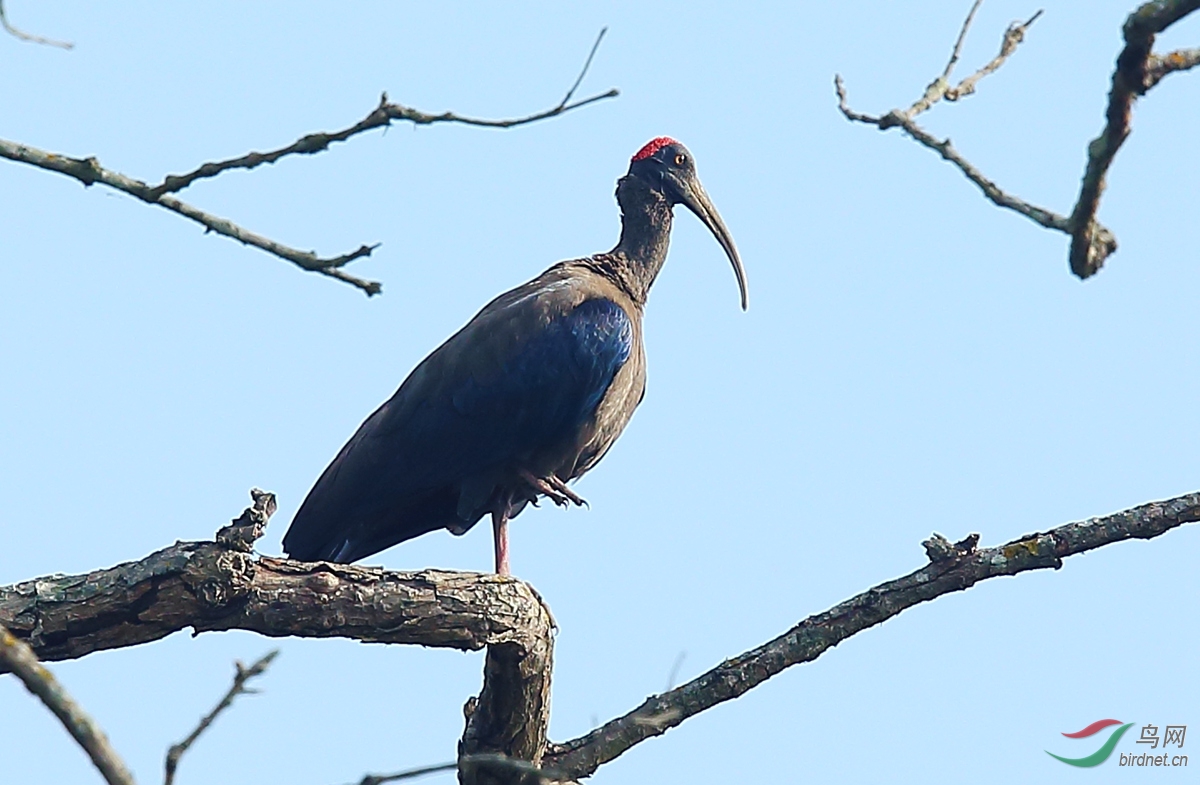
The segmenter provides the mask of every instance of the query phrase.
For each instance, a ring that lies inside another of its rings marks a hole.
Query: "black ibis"
[[[367,418],[318,479],[291,523],[282,545],[292,559],[352,562],[439,528],[461,535],[489,513],[493,524],[496,573],[509,575],[507,522],[543,495],[559,506],[584,502],[567,484],[595,466],[621,434],[644,395],[646,368],[642,334],[642,315],[650,289],[667,256],[674,204],[684,204],[707,226],[726,253],[736,275],[743,310],[748,307],[745,274],[732,237],[698,179],[692,155],[680,142],[659,136],[633,155],[627,174],[618,181],[616,195],[622,214],[621,239],[610,252],[557,263],[538,277],[496,298],[416,367],[391,398]]]

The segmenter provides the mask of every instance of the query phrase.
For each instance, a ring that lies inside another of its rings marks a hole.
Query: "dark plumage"
[[[730,257],[746,307],[745,277],[733,241],[698,180],[690,154],[682,144],[662,136],[643,147],[631,160],[629,173],[618,182],[617,196],[622,212],[622,234],[617,246],[608,253],[558,263],[536,278],[496,298],[415,368],[394,395],[366,420],[317,481],[294,518],[282,544],[292,559],[352,562],[419,535],[442,528],[462,535],[485,515],[492,515],[496,545],[496,571],[507,575],[507,521],[542,495],[561,505],[583,502],[565,484],[583,475],[600,460],[625,427],[645,392],[645,358],[642,339],[642,312],[651,286],[666,258],[674,204],[683,203],[709,227]]]

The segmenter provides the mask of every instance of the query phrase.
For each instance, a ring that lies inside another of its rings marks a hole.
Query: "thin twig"
[[[1039,10],[1024,22],[1014,22],[1008,27],[1003,36],[1000,51],[994,58],[970,76],[961,81],[958,86],[947,89],[945,96],[946,101],[956,101],[975,92],[975,86],[983,78],[999,69],[1012,54],[1023,40],[1028,28],[1043,14],[1043,10]]]
[[[172,785],[179,761],[182,756],[223,711],[229,708],[236,697],[242,694],[252,694],[258,691],[245,687],[248,681],[264,673],[279,653],[277,649],[269,652],[247,668],[239,661],[235,662],[236,672],[230,688],[210,713],[203,717],[197,726],[186,738],[170,747],[165,759],[165,770],[164,785]]]
[[[975,0],[964,21],[955,43],[950,57],[944,70],[942,75],[943,79],[948,80],[951,75],[953,70],[959,59],[964,42],[969,29],[979,8],[984,0]]]
[[[779,637],[729,660],[682,686],[649,699],[633,711],[565,744],[551,744],[542,763],[572,779],[590,776],[596,769],[644,740],[661,734],[692,716],[741,695],[789,667],[811,661],[849,637],[881,623],[914,606],[971,587],[980,581],[1034,570],[1061,568],[1064,558],[1132,538],[1151,539],[1186,523],[1200,521],[1200,491],[1164,501],[1154,502],[1109,515],[1071,523],[1043,532],[1031,534],[1000,546],[976,549],[978,535],[972,535],[952,545],[938,534],[925,544],[930,563],[906,576],[877,585],[821,613],[810,616]]]
[[[588,72],[594,56],[607,30],[603,28],[597,37],[581,71],[563,99],[552,108],[522,117],[496,120],[467,117],[451,112],[430,114],[389,101],[386,92],[382,94],[379,105],[362,120],[352,126],[336,132],[307,134],[288,146],[263,153],[253,152],[237,158],[207,163],[184,175],[169,175],[158,185],[150,189],[149,194],[155,196],[180,191],[199,179],[213,177],[225,171],[238,168],[251,169],[265,163],[274,163],[285,156],[293,154],[314,154],[326,150],[331,143],[345,141],[351,137],[369,130],[388,126],[394,120],[401,120],[423,125],[448,122],[488,128],[510,128],[550,118],[604,99],[615,97],[620,93],[615,88],[571,104],[570,99]]]
[[[370,255],[378,245],[364,245],[351,253],[331,258],[320,258],[313,252],[305,252],[282,244],[250,231],[231,221],[201,210],[170,195],[154,196],[146,183],[103,167],[96,158],[76,159],[52,153],[29,146],[0,139],[0,157],[32,165],[72,177],[87,186],[100,183],[181,215],[205,227],[206,232],[213,232],[257,248],[289,261],[305,270],[315,272],[341,280],[359,288],[369,295],[377,294],[383,289],[380,283],[359,278],[342,271],[340,267],[350,261]]]
[[[834,82],[836,94],[839,100],[839,109],[848,120],[878,126],[881,121],[881,117],[866,114],[855,111],[848,105],[848,99],[843,79],[840,74],[835,74]]]
[[[421,777],[430,774],[457,770],[459,765],[455,762],[421,767],[384,775],[370,774],[364,775],[357,785],[381,785],[385,783]]]
[[[8,21],[3,0],[0,0],[0,26],[11,35],[21,40],[33,43],[46,45],[59,48],[66,50],[70,50],[74,47],[73,43],[43,37],[27,33],[15,27]]]
[[[539,767],[529,762],[499,754],[482,754],[464,755],[458,761],[421,767],[384,775],[372,774],[365,775],[356,785],[382,785],[386,783],[416,778],[430,774],[459,770],[464,771],[481,768],[499,769],[526,776],[531,776],[546,780],[558,780],[562,777],[555,771]]]
[[[1200,48],[1193,48],[1174,51],[1164,56],[1151,55],[1147,62],[1143,90],[1147,91],[1155,86],[1168,74],[1188,70],[1200,64]]]
[[[380,244],[362,245],[353,251],[334,257],[323,257],[282,244],[246,229],[231,221],[201,210],[170,195],[187,187],[197,180],[212,177],[232,169],[252,169],[264,163],[273,163],[286,155],[319,153],[331,145],[368,130],[389,126],[392,121],[401,120],[420,125],[455,123],[488,128],[510,128],[551,118],[620,94],[615,88],[577,101],[571,99],[587,72],[606,30],[602,29],[590,51],[583,68],[562,101],[549,109],[522,117],[495,120],[469,117],[450,112],[431,114],[388,101],[386,92],[382,95],[379,105],[361,121],[341,131],[310,134],[285,147],[264,153],[253,152],[237,158],[206,163],[186,174],[168,176],[159,184],[154,186],[103,167],[95,157],[79,159],[49,152],[27,145],[0,139],[0,157],[73,177],[87,186],[99,183],[179,214],[205,227],[205,231],[222,235],[289,261],[306,271],[319,273],[353,285],[371,296],[382,292],[382,284],[352,275],[340,269],[351,262],[369,256]]]
[[[970,76],[966,77],[956,86],[950,86],[950,77],[959,59],[964,41],[976,14],[983,0],[975,0],[963,24],[949,59],[941,75],[927,86],[924,94],[906,112],[892,111],[911,120],[923,112],[928,110],[940,100],[956,101],[974,92],[976,84],[984,77],[998,70],[1022,41],[1027,30],[1043,13],[1040,9],[1028,21],[1012,23],[1003,35],[999,54]]]
[[[966,177],[980,188],[986,197],[996,205],[1019,213],[1047,228],[1069,233],[1070,223],[1067,217],[1033,204],[1006,192],[987,177],[956,150],[949,139],[940,140],[925,130],[903,110],[893,110],[880,118],[856,112],[849,107],[844,84],[840,75],[835,75],[835,90],[839,100],[839,108],[847,119],[876,126],[883,130],[899,126],[916,141],[939,154],[943,159],[957,166]]]
[[[986,197],[996,205],[1016,212],[1047,228],[1054,229],[1065,233],[1069,232],[1070,223],[1068,218],[1048,209],[1040,207],[1004,191],[959,153],[952,145],[950,139],[939,140],[911,120],[901,117],[894,117],[895,123],[919,143],[936,152],[945,160],[957,166],[966,177],[980,188]]]
[[[30,647],[12,635],[6,627],[0,624],[0,662],[20,679],[29,691],[38,697],[62,723],[70,734],[86,752],[109,785],[134,785],[133,777],[119,755],[111,746],[105,734],[64,689],[51,673],[39,661]]]
[[[975,0],[963,23],[949,58],[942,74],[927,86],[925,93],[907,111],[906,116],[910,119],[929,109],[938,101],[947,95],[949,89],[949,79],[959,59],[965,39],[976,14],[983,0]]]
[[[575,81],[569,89],[560,103],[558,108],[565,108],[580,85],[589,69],[593,59],[603,39],[607,32],[607,27],[603,27],[599,32],[588,55],[582,68]]]

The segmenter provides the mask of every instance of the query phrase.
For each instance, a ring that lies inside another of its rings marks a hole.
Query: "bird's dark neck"
[[[671,205],[661,193],[650,188],[640,179],[626,176],[619,180],[616,195],[622,214],[622,232],[618,243],[612,251],[594,258],[601,272],[611,278],[640,305],[644,305],[652,285],[666,259],[673,217]]]

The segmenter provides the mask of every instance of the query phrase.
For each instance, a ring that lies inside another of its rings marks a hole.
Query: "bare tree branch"
[[[421,777],[431,774],[458,770],[462,775],[483,769],[516,776],[517,781],[539,783],[544,781],[561,782],[561,777],[557,772],[536,766],[530,762],[497,754],[464,755],[456,762],[451,762],[410,769],[390,774],[367,774],[356,785],[377,785]]]
[[[1105,176],[1118,150],[1131,131],[1130,124],[1134,99],[1148,91],[1147,76],[1155,36],[1180,19],[1200,7],[1200,0],[1154,0],[1143,4],[1129,16],[1122,28],[1126,44],[1118,58],[1112,81],[1105,127],[1099,136],[1088,145],[1088,159],[1078,199],[1071,216],[1071,244],[1069,259],[1072,271],[1080,278],[1086,278],[1097,272],[1118,246],[1115,237],[1095,221],[1100,199],[1105,186]]]
[[[25,41],[59,48],[69,50],[73,48],[73,43],[47,38],[27,33],[15,27],[8,21],[3,0],[0,0],[0,26],[11,35],[21,40]]]
[[[263,674],[280,652],[276,649],[269,652],[249,667],[244,666],[240,661],[235,662],[236,671],[232,685],[213,710],[203,717],[197,726],[186,738],[170,747],[165,759],[165,772],[164,781],[165,785],[172,785],[179,762],[182,756],[213,722],[219,714],[230,707],[236,697],[242,694],[251,694],[258,691],[245,687],[249,680]]]
[[[1044,227],[1071,235],[1069,261],[1072,272],[1082,279],[1092,276],[1118,247],[1114,234],[1095,219],[1106,173],[1123,141],[1129,134],[1133,100],[1149,90],[1168,74],[1200,66],[1200,49],[1183,49],[1162,57],[1150,52],[1156,35],[1200,6],[1200,0],[1158,0],[1141,5],[1124,23],[1126,45],[1117,61],[1104,132],[1088,146],[1088,160],[1078,199],[1069,217],[1044,208],[1003,191],[961,155],[947,139],[940,140],[920,127],[914,118],[942,99],[953,102],[973,93],[979,80],[999,69],[1021,43],[1030,25],[1043,14],[1039,9],[1028,21],[1012,23],[1004,34],[999,55],[953,88],[948,79],[959,57],[962,43],[982,0],[976,0],[969,11],[943,74],[928,86],[924,95],[907,110],[895,109],[878,117],[854,111],[849,105],[841,75],[834,76],[840,111],[848,120],[873,125],[884,131],[898,126],[920,143],[953,164],[997,206],[1015,211]]]
[[[1004,32],[998,56],[953,87],[949,79],[958,60],[963,42],[982,0],[976,0],[967,15],[949,60],[942,74],[927,87],[925,94],[906,110],[895,109],[879,117],[856,112],[849,106],[844,83],[840,75],[835,75],[835,89],[839,102],[839,109],[848,120],[877,126],[882,132],[899,126],[917,142],[936,152],[945,160],[953,164],[996,205],[1017,212],[1047,228],[1069,233],[1069,218],[1032,204],[1004,191],[966,159],[952,145],[949,139],[939,140],[915,121],[916,116],[929,109],[940,100],[957,101],[975,92],[978,81],[996,71],[1015,51],[1028,29],[1042,14],[1040,10],[1024,22],[1015,22]]]
[[[948,81],[961,55],[961,50],[970,27],[979,8],[982,4],[983,0],[975,0],[967,14],[955,43],[950,57],[943,71],[942,77],[942,81]]]
[[[155,198],[164,194],[180,191],[199,179],[211,177],[234,168],[252,169],[264,163],[272,164],[285,156],[293,154],[314,154],[326,150],[331,143],[345,141],[353,136],[376,128],[387,127],[394,120],[404,120],[419,125],[429,125],[444,122],[491,128],[509,128],[544,120],[607,98],[616,97],[620,92],[615,88],[573,103],[571,99],[589,69],[595,54],[608,29],[602,27],[584,64],[575,81],[562,100],[552,108],[518,118],[496,120],[472,118],[449,112],[430,114],[388,101],[387,92],[382,94],[379,105],[362,120],[347,128],[336,132],[308,134],[290,145],[264,153],[252,152],[237,158],[203,164],[192,171],[182,175],[168,175],[162,183],[150,189],[149,195]]]
[[[252,490],[253,506],[217,534],[220,542],[180,542],[142,559],[84,575],[57,575],[0,588],[0,619],[45,659],[70,659],[97,651],[149,642],[188,627],[198,632],[244,629],[272,637],[342,637],[377,643],[403,643],[468,650],[487,649],[483,690],[470,704],[460,755],[499,754],[539,764],[546,745],[553,644],[552,617],[546,605],[530,586],[511,577],[432,570],[398,572],[340,564],[299,562],[247,554],[245,529],[260,534],[275,506],[274,494]]]
[[[476,651],[493,644],[513,644],[528,654],[550,640],[549,616],[541,600],[524,582],[503,576],[438,570],[404,572],[324,562],[308,563],[247,554],[210,542],[179,542],[141,559],[81,575],[53,575],[0,588],[0,619],[16,637],[29,643],[43,660],[74,659],[91,653],[150,642],[189,627],[198,632],[244,629],[272,637],[342,637],[370,643],[402,643]]]
[[[356,785],[382,785],[386,783],[417,778],[431,774],[457,770],[458,762],[450,762],[441,764],[420,767],[389,774],[378,775],[374,774],[366,774]]]
[[[396,119],[416,124],[455,123],[487,128],[510,128],[551,118],[619,94],[615,89],[575,101],[570,100],[587,72],[607,28],[601,30],[580,73],[562,100],[549,109],[522,117],[496,120],[469,117],[450,112],[430,114],[389,101],[385,92],[378,106],[361,121],[341,131],[310,134],[285,147],[263,153],[252,152],[238,158],[206,163],[183,175],[170,175],[155,186],[103,167],[95,157],[73,158],[0,138],[0,157],[69,176],[88,186],[99,183],[183,216],[205,227],[205,231],[222,235],[289,261],[306,271],[319,273],[353,285],[370,296],[381,293],[382,284],[346,273],[342,268],[353,261],[369,256],[380,244],[362,245],[353,251],[334,257],[321,257],[312,251],[302,251],[257,234],[229,220],[201,210],[170,195],[187,187],[197,180],[212,177],[232,169],[252,169],[264,163],[273,163],[288,155],[318,153],[328,148],[331,143],[344,141],[362,132],[388,126]]]
[[[892,114],[911,121],[918,115],[930,109],[940,100],[956,101],[975,92],[976,84],[984,77],[996,71],[1011,56],[1022,41],[1027,30],[1043,13],[1040,9],[1028,21],[1012,23],[1004,34],[998,55],[970,76],[964,79],[956,86],[951,85],[950,78],[959,59],[964,41],[976,14],[983,0],[975,0],[963,24],[949,59],[941,75],[927,86],[925,93],[905,111],[893,110]],[[840,103],[845,114],[845,97],[843,88],[839,93]],[[889,125],[880,129],[886,130]],[[903,124],[897,121],[895,125]]]
[[[314,252],[305,252],[276,242],[246,229],[227,219],[205,212],[170,195],[152,196],[150,187],[145,183],[103,167],[96,158],[76,159],[5,140],[0,139],[0,157],[60,173],[75,178],[87,186],[100,183],[149,203],[157,205],[197,222],[209,231],[234,239],[290,261],[305,270],[320,273],[354,285],[370,295],[378,294],[382,288],[378,282],[364,280],[339,269],[349,262],[369,255],[379,245],[363,246],[350,253],[331,258],[318,257]]]
[[[945,94],[946,101],[955,101],[974,93],[976,84],[984,77],[998,70],[1011,55],[1015,52],[1018,45],[1024,40],[1024,36],[1029,27],[1043,14],[1043,10],[1039,10],[1024,22],[1015,22],[1010,25],[1003,37],[1000,51],[994,58],[970,76],[960,82],[958,86],[948,89]]]
[[[71,735],[86,752],[109,785],[134,785],[133,777],[116,751],[111,747],[105,734],[64,689],[51,673],[41,665],[31,648],[12,634],[6,627],[0,624],[0,662],[8,672],[14,673],[24,684],[28,690],[39,698],[61,722]]]
[[[835,78],[835,89],[839,98],[839,109],[850,120],[877,125],[882,130],[899,126],[916,141],[941,155],[943,159],[955,164],[968,179],[979,187],[987,198],[995,204],[1019,213],[1047,228],[1069,233],[1069,219],[1065,216],[1032,204],[1004,191],[966,159],[954,148],[949,139],[939,140],[919,125],[905,112],[894,110],[881,117],[875,117],[856,112],[848,106],[844,84],[838,74]]]
[[[1169,74],[1190,69],[1200,64],[1200,47],[1175,51],[1164,56],[1152,55],[1147,60],[1144,84],[1144,90],[1148,91]]]
[[[698,713],[739,696],[788,667],[813,660],[845,639],[895,616],[909,607],[970,587],[983,580],[1039,569],[1062,567],[1062,558],[1132,538],[1150,539],[1188,522],[1200,521],[1200,491],[1032,534],[994,548],[975,549],[976,534],[953,546],[936,534],[925,546],[934,560],[923,568],[898,579],[882,583],[822,613],[810,616],[776,639],[725,662],[681,687],[650,698],[635,710],[565,744],[552,745],[543,759],[545,765],[575,779],[592,775],[598,768],[644,740],[660,735]]]
[[[742,694],[790,666],[811,661],[838,643],[915,605],[995,577],[1060,566],[1066,557],[1132,538],[1149,539],[1200,518],[1200,491],[1025,536],[997,547],[977,549],[978,534],[953,544],[936,533],[924,544],[930,563],[907,576],[880,584],[824,612],[809,617],[778,638],[731,659],[686,684],[651,698],[630,713],[562,745],[546,742],[553,643],[551,615],[534,590],[523,582],[499,576],[439,571],[398,572],[336,564],[295,562],[248,554],[216,543],[178,543],[141,560],[84,575],[48,577],[0,588],[0,621],[47,659],[62,659],[155,640],[187,626],[196,631],[243,629],[270,636],[345,637],[367,642],[404,643],[463,649],[488,648],[483,689],[466,707],[467,727],[459,748],[460,761],[487,754],[522,761],[555,780],[579,780],[642,741],[660,735],[689,717]],[[480,767],[459,770],[464,783],[513,782],[514,770]],[[271,495],[256,491],[254,509],[221,531],[251,524],[274,503]]]

